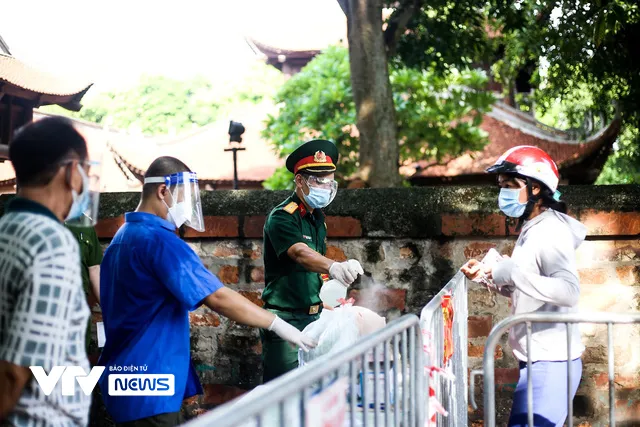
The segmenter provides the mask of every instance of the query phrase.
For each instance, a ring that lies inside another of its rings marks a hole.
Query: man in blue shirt
[[[107,410],[118,425],[135,426],[171,426],[181,424],[180,409],[183,399],[203,392],[190,357],[189,312],[203,304],[236,322],[254,327],[270,329],[287,341],[304,349],[312,347],[316,344],[297,329],[233,291],[223,286],[219,279],[206,269],[198,256],[176,233],[176,229],[185,225],[200,231],[204,230],[197,178],[180,160],[170,157],[160,157],[153,162],[147,170],[140,203],[136,211],[125,215],[125,224],[119,229],[105,253],[101,269],[101,302],[106,339],[99,365],[107,367],[99,382]],[[164,391],[165,395],[149,395],[149,381],[144,392],[140,391],[142,381],[134,384],[126,391],[137,395],[121,395],[125,378],[118,375],[131,374],[137,375],[173,375],[173,387],[157,387],[156,392]]]

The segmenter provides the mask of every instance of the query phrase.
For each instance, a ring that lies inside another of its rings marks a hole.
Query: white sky
[[[287,22],[302,23],[311,19],[317,23],[334,19],[341,12],[336,0],[110,0],[2,0],[0,16],[0,34],[9,46],[13,55],[43,70],[73,76],[96,83],[92,92],[133,84],[142,73],[161,74],[181,79],[202,73],[214,80],[242,77],[242,72],[257,59],[243,38],[255,28]]]

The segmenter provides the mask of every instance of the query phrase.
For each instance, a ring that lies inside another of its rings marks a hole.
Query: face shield
[[[305,194],[303,190],[303,196],[308,206],[313,209],[322,209],[332,202],[337,192],[337,182],[331,178],[319,177],[313,175],[303,178],[309,190],[309,194]]]
[[[81,162],[77,164],[78,170],[82,177],[83,187],[79,194],[74,193],[73,203],[70,211],[65,223],[70,226],[83,227],[91,227],[96,225],[98,217],[100,189],[101,161],[94,159]]]
[[[170,195],[164,202],[169,211],[169,219],[178,227],[185,225],[197,231],[202,232],[205,230],[198,182],[196,173],[192,172],[181,172],[161,177],[148,177],[144,179],[144,184],[152,183],[165,184]]]

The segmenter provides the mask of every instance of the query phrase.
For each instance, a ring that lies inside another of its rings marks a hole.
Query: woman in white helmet
[[[519,146],[506,151],[487,172],[497,174],[500,188],[499,207],[505,215],[518,219],[519,236],[510,259],[506,256],[492,267],[472,259],[461,270],[472,280],[483,275],[493,282],[501,294],[512,299],[512,314],[539,312],[570,313],[576,311],[580,290],[574,251],[586,237],[586,227],[566,214],[566,204],[560,200],[560,194],[557,190],[559,176],[556,164],[547,153],[537,147]],[[515,326],[510,330],[509,343],[520,364],[520,377],[515,391],[509,426],[527,426],[527,377],[532,375],[534,426],[562,426],[567,416],[567,394],[574,398],[582,373],[581,355],[584,350],[578,326],[572,327],[570,364],[567,355],[567,333],[565,324],[534,324],[532,326],[531,347],[527,348],[525,323]],[[571,369],[571,390],[567,390],[568,369]],[[527,355],[532,359],[532,373],[527,370]]]

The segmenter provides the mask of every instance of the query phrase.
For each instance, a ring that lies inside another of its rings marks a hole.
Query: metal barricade
[[[483,371],[476,370],[472,371],[470,381],[470,397],[472,406],[476,410],[474,379],[476,375],[484,374],[484,416],[485,426],[492,427],[496,425],[494,351],[502,335],[513,326],[525,323],[527,332],[526,337],[527,348],[531,348],[532,323],[564,323],[567,331],[567,357],[569,363],[571,356],[571,331],[575,324],[607,324],[608,346],[609,422],[611,427],[615,427],[615,402],[613,330],[613,324],[640,324],[640,313],[548,313],[531,313],[516,315],[507,318],[495,325],[490,334],[485,345],[483,360]],[[530,374],[527,379],[527,417],[529,426],[533,426],[534,415],[533,400],[532,378]],[[571,369],[567,369],[567,382],[568,386],[567,405],[567,426],[573,427],[573,410],[570,390],[572,382]],[[531,372],[531,363],[530,353],[528,351],[527,372]]]
[[[467,360],[468,333],[467,329],[468,311],[467,281],[463,273],[458,272],[436,296],[422,309],[420,319],[422,329],[426,333],[429,344],[425,356],[425,363],[426,367],[435,366],[446,369],[455,376],[455,381],[451,382],[442,380],[434,381],[435,385],[430,383],[429,375],[426,376],[427,388],[431,385],[435,392],[436,397],[449,414],[446,418],[438,413],[437,426],[449,426],[466,427],[468,422],[467,377],[468,358]],[[443,366],[444,346],[444,321],[442,303],[445,295],[451,295],[453,304],[453,357],[448,361],[447,366]]]
[[[256,426],[307,427],[324,425],[365,426],[423,427],[426,399],[423,370],[422,341],[419,319],[414,315],[406,315],[388,323],[384,328],[359,340],[350,348],[334,354],[329,353],[250,392],[185,424],[191,427],[223,427]]]

